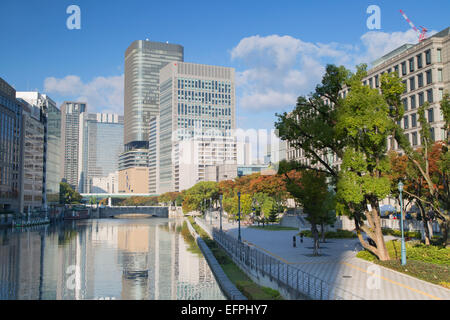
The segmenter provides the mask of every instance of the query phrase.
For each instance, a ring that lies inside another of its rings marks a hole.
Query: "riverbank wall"
[[[196,232],[189,221],[187,221],[187,225],[189,230],[191,234],[194,238],[199,247],[208,263],[220,287],[227,298],[231,300],[248,300],[237,288],[229,279],[216,259],[214,255],[206,244]]]

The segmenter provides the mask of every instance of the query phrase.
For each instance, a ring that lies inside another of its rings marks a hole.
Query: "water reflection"
[[[188,251],[188,245],[178,231],[184,221],[153,218],[151,219],[113,219],[74,221],[25,231],[16,229],[0,230],[0,299],[124,299],[131,300],[150,299],[191,300],[210,299],[214,300],[225,299],[204,257]]]

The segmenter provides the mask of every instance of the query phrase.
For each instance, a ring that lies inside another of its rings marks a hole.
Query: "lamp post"
[[[223,204],[222,206],[223,195],[221,195],[219,196],[220,202],[220,231],[222,231],[222,208]]]
[[[240,198],[241,194],[239,190],[237,194],[238,196],[238,241],[241,242],[241,236],[240,219]]]
[[[210,221],[211,226],[212,224],[212,200],[210,197],[209,205],[209,209]]]
[[[400,181],[398,184],[399,196],[400,200],[401,216],[401,265],[406,265],[406,252],[404,236],[404,232],[403,215],[403,206],[402,199],[403,183]]]

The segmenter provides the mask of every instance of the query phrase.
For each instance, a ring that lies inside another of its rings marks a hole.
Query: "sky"
[[[105,112],[123,114],[124,51],[135,40],[150,40],[184,45],[186,62],[232,67],[236,69],[236,111],[237,127],[245,129],[272,129],[278,113],[293,110],[297,96],[309,94],[321,80],[326,65],[330,63],[354,68],[357,63],[369,63],[405,43],[417,43],[417,35],[399,13],[401,8],[417,26],[425,26],[431,34],[449,26],[450,0],[412,1],[355,1],[253,0],[200,1],[107,0],[0,0],[0,7],[0,76],[18,91],[39,91],[47,94],[60,105],[65,100],[87,101],[89,112]],[[81,13],[81,30],[68,30],[66,23],[71,14],[65,13],[70,4],[79,6]],[[374,12],[366,13],[371,4],[380,7],[380,29],[368,29],[367,21]]]

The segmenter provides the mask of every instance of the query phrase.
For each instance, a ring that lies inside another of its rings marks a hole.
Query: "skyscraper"
[[[181,191],[190,187],[199,181],[205,180],[205,169],[207,165],[226,164],[237,164],[237,156],[236,139],[233,131],[235,127],[235,72],[233,68],[220,67],[180,62],[172,62],[161,70],[160,81],[160,95],[159,160],[158,165],[160,193],[172,191]]]
[[[184,49],[182,45],[164,43],[149,41],[138,40],[133,42],[125,52],[125,79],[124,102],[124,137],[125,151],[136,149],[148,149],[148,144],[149,128],[151,117],[159,115],[159,73],[160,69],[172,61],[184,61]]]
[[[148,160],[150,127],[152,119],[159,115],[159,70],[172,61],[184,61],[184,49],[181,45],[139,40],[133,42],[125,52],[125,75],[124,110],[124,153],[120,155],[119,192],[136,193],[147,193],[155,190],[154,182],[149,189],[149,168]],[[151,146],[155,149],[155,143]]]
[[[63,174],[63,177],[72,188],[77,189],[78,185],[79,171],[78,173],[79,165],[79,151],[80,119],[80,115],[86,111],[86,103],[76,102],[64,102],[61,107],[62,120],[61,123],[61,138],[62,142],[61,147],[62,157],[61,170]]]
[[[105,178],[118,171],[118,162],[119,156],[123,151],[123,117],[116,114],[108,114],[100,113],[90,114],[85,112],[80,115],[80,127],[79,158],[78,163],[79,167],[78,190],[82,193],[93,193],[94,188],[98,194],[101,188],[94,185],[94,178]]]

